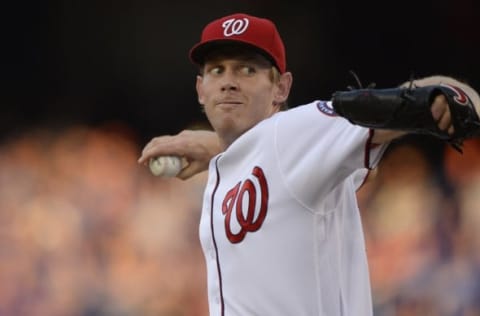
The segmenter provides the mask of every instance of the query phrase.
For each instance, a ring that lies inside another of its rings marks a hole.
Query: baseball
[[[182,161],[180,157],[176,156],[159,156],[161,157],[151,158],[149,162],[149,168],[153,175],[163,177],[175,177],[179,173],[182,168]]]

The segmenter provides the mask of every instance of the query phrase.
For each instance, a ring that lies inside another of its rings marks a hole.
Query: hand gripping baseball
[[[144,148],[141,156],[138,160],[138,163],[148,166],[156,173],[163,174],[166,162],[172,166],[168,167],[170,176],[175,176],[181,179],[187,179],[201,172],[207,170],[210,159],[215,155],[220,152],[220,148],[217,135],[213,131],[189,130],[185,130],[176,135],[166,135],[153,138]],[[176,158],[163,158],[155,160],[156,157],[173,156],[182,158],[182,167],[176,175],[171,175],[176,173],[177,163]]]

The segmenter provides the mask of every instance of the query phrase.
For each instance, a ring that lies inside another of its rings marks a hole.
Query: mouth
[[[217,106],[221,108],[229,109],[234,108],[239,106],[244,103],[239,101],[227,100],[221,100],[216,103],[216,107]]]

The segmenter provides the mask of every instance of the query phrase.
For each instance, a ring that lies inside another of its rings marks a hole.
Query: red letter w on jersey
[[[222,208],[222,212],[225,216],[225,229],[227,238],[233,243],[238,243],[242,241],[247,233],[259,230],[263,223],[267,213],[268,197],[268,186],[262,169],[258,167],[254,167],[252,174],[257,180],[257,187],[252,179],[247,179],[239,183],[234,187],[228,191],[223,201]],[[239,225],[231,225],[235,219]],[[257,200],[260,201],[259,207],[257,207]],[[259,198],[257,199],[257,194],[260,194]],[[233,210],[235,212],[232,219]]]

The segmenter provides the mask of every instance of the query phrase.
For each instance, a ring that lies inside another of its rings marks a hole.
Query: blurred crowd
[[[358,192],[359,204],[362,213],[373,293],[374,305],[374,315],[379,316],[430,316],[467,316],[480,315],[480,146],[479,140],[466,141],[462,154],[447,145],[441,153],[441,164],[437,165],[428,159],[428,155],[424,144],[406,141],[394,143],[387,151],[382,161],[370,180]]]
[[[206,274],[198,236],[198,228],[205,173],[186,181],[156,178],[136,162],[143,146],[128,127],[117,122],[98,127],[75,126],[63,129],[46,128],[29,131],[0,143],[0,315],[13,316],[132,316],[198,316],[207,315]],[[423,147],[407,142],[400,142],[390,147],[378,169],[373,172],[358,194],[365,231],[376,316],[431,315],[465,316],[480,315],[480,181],[480,141],[467,141],[462,155],[446,146],[440,168],[429,161]]]
[[[202,192],[203,174],[187,182],[174,179],[161,179],[153,177],[145,168],[136,164],[141,148],[128,128],[119,124],[110,124],[98,128],[74,127],[61,131],[37,130],[1,144],[0,152],[0,316],[66,316],[197,315],[206,315],[205,270],[197,234]]]

